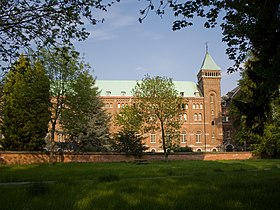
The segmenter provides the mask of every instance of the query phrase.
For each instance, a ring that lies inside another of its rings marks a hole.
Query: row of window
[[[123,108],[123,107],[128,105],[128,103],[118,103],[117,106],[117,108]],[[106,103],[105,106],[105,108],[113,108],[113,103]]]
[[[193,109],[203,109],[203,104],[202,103],[198,104],[200,103],[194,103],[193,105]]]
[[[187,143],[187,135],[186,131],[183,131],[180,135],[180,139],[181,143]],[[195,142],[197,143],[201,143],[201,137],[202,133],[201,131],[197,131],[195,134]],[[154,133],[150,134],[150,143],[156,143],[156,134],[152,134]],[[211,136],[212,140],[215,140],[216,136],[215,138],[215,134],[213,131]],[[167,137],[168,139],[168,136]]]
[[[187,143],[187,135],[185,131],[183,131],[180,135],[181,143]],[[201,131],[197,131],[195,135],[196,143],[201,143]],[[156,134],[150,134],[150,143],[156,143]]]

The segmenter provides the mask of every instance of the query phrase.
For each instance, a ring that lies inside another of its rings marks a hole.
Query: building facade
[[[201,67],[197,75],[197,83],[188,81],[173,81],[177,90],[187,103],[184,107],[184,112],[182,115],[182,125],[180,131],[180,147],[191,147],[195,151],[216,151],[220,150],[223,143],[223,137],[222,118],[220,82],[221,80],[221,69],[214,61],[207,51]],[[127,105],[132,105],[133,101],[132,90],[138,81],[124,80],[97,80],[96,85],[100,90],[100,96],[104,103],[104,108],[109,115],[113,116],[119,112],[121,108]],[[144,133],[145,144],[149,147],[149,151],[154,152],[159,152],[163,151],[161,145],[161,138],[160,133]],[[117,132],[118,129],[112,121],[110,127],[112,133]]]

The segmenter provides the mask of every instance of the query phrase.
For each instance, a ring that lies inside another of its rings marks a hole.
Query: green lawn
[[[251,210],[264,209],[280,209],[280,160],[247,160],[245,161],[182,161],[154,162],[138,165],[134,163],[81,163],[28,165],[0,166],[0,209],[42,210],[47,209],[53,210],[57,209],[61,210],[108,209],[122,209],[141,210],[157,209],[161,210],[182,209],[204,210],[211,209],[242,209]]]

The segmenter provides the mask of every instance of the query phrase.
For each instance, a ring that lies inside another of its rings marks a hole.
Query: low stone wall
[[[28,164],[39,163],[62,162],[117,162],[126,162],[138,160],[144,160],[151,161],[160,160],[164,160],[164,153],[146,153],[140,158],[135,157],[126,155],[121,153],[70,153],[58,154],[52,155],[41,152],[0,152],[0,164]],[[217,152],[215,153],[173,153],[168,156],[168,160],[241,160],[248,159],[252,158],[252,152],[235,152],[221,153]]]

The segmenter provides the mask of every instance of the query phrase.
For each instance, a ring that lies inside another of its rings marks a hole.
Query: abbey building
[[[180,131],[180,147],[191,147],[195,151],[219,151],[223,143],[222,111],[221,104],[221,93],[220,89],[221,73],[221,69],[214,61],[207,51],[201,67],[197,75],[197,82],[185,81],[173,81],[178,92],[186,99],[187,103],[184,107],[184,112],[182,116],[183,122]],[[101,91],[100,95],[105,105],[106,112],[112,116],[119,112],[123,106],[132,104],[133,98],[131,91],[135,86],[137,81],[127,80],[97,80],[96,85]],[[145,139],[145,144],[149,147],[149,151],[156,152],[162,151],[161,144],[161,137],[159,133],[148,133],[144,135]],[[111,131],[113,132],[118,129],[111,122]]]

